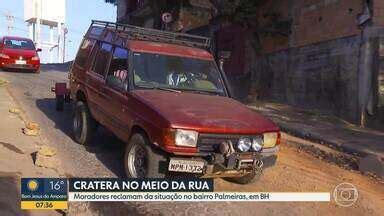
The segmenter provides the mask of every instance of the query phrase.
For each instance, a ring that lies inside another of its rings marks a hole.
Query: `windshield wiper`
[[[208,91],[193,89],[180,89],[183,91],[189,91],[195,93],[201,94],[212,95],[219,95],[223,94],[221,92],[213,91]]]
[[[180,93],[182,92],[180,91],[175,89],[163,87],[151,85],[139,85],[137,86],[141,88],[152,89],[156,89],[160,90],[173,92]]]

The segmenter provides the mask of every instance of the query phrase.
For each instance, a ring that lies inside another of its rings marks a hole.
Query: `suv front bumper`
[[[261,152],[247,153],[236,153],[226,156],[219,154],[212,154],[208,156],[190,157],[181,157],[179,156],[170,158],[168,166],[168,171],[188,173],[192,173],[200,177],[206,178],[219,177],[240,177],[250,173],[256,169],[260,170],[269,167],[274,166],[276,162],[277,158],[278,147],[273,147],[275,148],[266,149]]]

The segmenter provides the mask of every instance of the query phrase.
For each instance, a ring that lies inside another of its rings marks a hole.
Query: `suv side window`
[[[112,46],[111,44],[106,43],[102,43],[97,53],[92,67],[92,71],[104,77],[105,75],[106,70],[108,66],[111,54]]]
[[[95,40],[88,39],[84,39],[80,47],[77,55],[75,60],[75,64],[76,64],[80,67],[84,68],[88,57],[91,51],[94,44],[95,44]]]
[[[109,69],[107,77],[107,85],[115,89],[120,90],[126,90],[128,82],[127,83],[128,71],[128,50],[123,48],[117,47],[114,50],[113,55]]]

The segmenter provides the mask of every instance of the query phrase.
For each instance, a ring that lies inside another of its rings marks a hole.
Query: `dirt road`
[[[358,189],[359,195],[358,201],[351,207],[340,207],[333,201],[329,203],[244,203],[237,202],[219,203],[88,203],[72,203],[69,212],[74,215],[110,214],[114,212],[118,215],[130,212],[135,214],[194,215],[294,215],[381,215],[384,210],[384,184],[354,171],[349,171],[316,158],[291,146],[282,145],[277,165],[265,171],[265,175],[259,182],[244,186],[231,183],[219,179],[215,180],[215,188],[219,191],[257,191],[280,192],[332,192],[337,185],[344,182],[352,183]],[[63,113],[56,113],[55,108],[54,94],[50,93],[50,88],[56,81],[65,81],[67,76],[66,71],[42,71],[39,75],[22,73],[0,72],[0,77],[10,80],[9,90],[30,117],[42,126],[42,139],[48,144],[58,149],[58,156],[62,162],[63,174],[69,177],[73,176],[80,177],[123,177],[122,162],[122,143],[115,138],[108,131],[101,129],[95,142],[91,147],[86,148],[73,142],[70,135],[71,121],[70,107],[68,106]]]

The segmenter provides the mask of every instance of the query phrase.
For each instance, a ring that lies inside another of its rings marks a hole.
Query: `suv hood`
[[[172,128],[192,129],[202,133],[220,133],[243,134],[256,134],[274,131],[280,130],[273,122],[242,104],[230,98],[226,97],[217,96],[183,92],[181,93],[158,90],[135,90],[133,95],[167,120]]]

